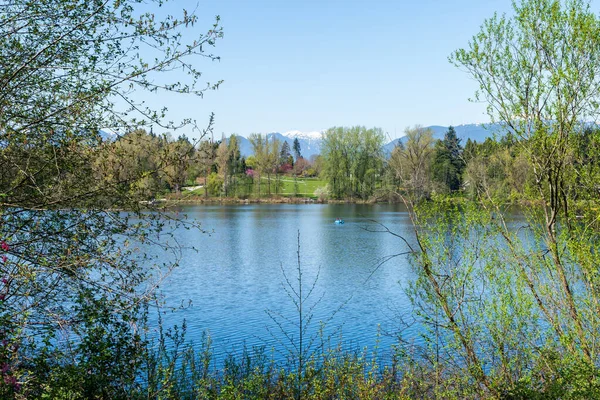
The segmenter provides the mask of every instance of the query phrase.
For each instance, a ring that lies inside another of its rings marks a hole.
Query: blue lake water
[[[408,212],[400,205],[251,204],[247,205],[202,205],[185,207],[180,210],[191,220],[199,221],[210,234],[182,229],[175,231],[175,238],[184,246],[194,246],[198,251],[186,250],[181,254],[180,265],[160,287],[168,305],[190,304],[183,309],[163,315],[165,325],[178,324],[185,317],[188,327],[188,338],[199,343],[203,332],[210,333],[216,358],[229,353],[239,353],[243,347],[264,346],[276,359],[283,360],[300,334],[294,324],[299,317],[282,269],[293,287],[297,290],[297,249],[299,232],[303,288],[305,295],[314,284],[314,290],[304,304],[305,316],[313,315],[304,341],[319,337],[330,338],[330,345],[341,344],[345,350],[374,349],[377,343],[382,357],[386,358],[399,333],[406,340],[418,340],[418,327],[403,324],[411,321],[412,309],[404,290],[414,275],[405,255],[382,261],[408,249],[399,238],[384,232],[379,223],[412,241],[411,227]],[[336,218],[344,218],[344,225],[334,224]],[[269,317],[268,309],[276,321]]]

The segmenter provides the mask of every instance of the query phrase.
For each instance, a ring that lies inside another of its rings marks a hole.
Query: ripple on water
[[[168,304],[177,305],[191,300],[191,307],[164,316],[165,325],[180,323],[185,317],[188,328],[188,338],[199,344],[204,331],[211,335],[215,357],[220,358],[231,352],[238,353],[245,347],[264,346],[277,360],[284,361],[288,341],[282,329],[297,341],[297,328],[291,324],[299,318],[293,302],[288,296],[282,267],[292,285],[297,284],[297,236],[300,231],[300,252],[305,294],[318,276],[314,291],[305,304],[305,310],[313,307],[313,319],[306,335],[320,340],[321,321],[328,321],[321,334],[334,346],[341,342],[343,348],[350,351],[374,348],[378,343],[383,355],[396,341],[395,337],[403,328],[399,318],[411,316],[411,307],[402,287],[414,276],[405,258],[398,257],[380,265],[383,258],[406,250],[402,241],[389,234],[370,231],[364,228],[378,228],[370,220],[376,220],[398,233],[410,237],[410,222],[405,211],[398,205],[253,205],[233,206],[190,206],[183,210],[189,218],[201,221],[203,229],[214,230],[212,236],[185,229],[176,232],[176,238],[182,245],[195,247],[198,251],[185,251],[179,266],[161,287]],[[413,327],[402,332],[404,339],[418,340],[418,329]],[[265,310],[271,309],[281,327],[269,317]],[[346,220],[344,225],[333,224],[336,217]],[[159,250],[147,248],[148,253]]]

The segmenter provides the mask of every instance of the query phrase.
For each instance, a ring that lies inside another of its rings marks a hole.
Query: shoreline
[[[188,204],[192,205],[197,204],[248,204],[365,204],[388,203],[395,203],[390,201],[382,202],[378,202],[374,200],[351,199],[341,200],[335,200],[331,199],[325,200],[321,200],[309,197],[286,197],[282,196],[258,198],[248,198],[244,199],[228,197],[216,198],[190,197],[191,196],[181,197],[171,196],[156,200],[156,202],[166,205]]]
[[[234,205],[257,204],[363,204],[367,205],[384,204],[404,204],[400,198],[393,199],[387,198],[372,198],[367,200],[354,198],[340,200],[336,199],[318,199],[311,197],[291,197],[279,196],[256,198],[239,198],[231,197],[211,198],[206,198],[199,196],[186,196],[170,194],[166,196],[152,201],[141,202],[149,205],[151,204],[166,207],[181,205]],[[502,206],[527,207],[541,206],[537,200],[523,200],[519,201],[511,201],[502,203]],[[465,197],[460,197],[449,198],[456,202],[470,201]],[[576,204],[580,208],[585,205],[587,201],[582,201],[581,204]]]

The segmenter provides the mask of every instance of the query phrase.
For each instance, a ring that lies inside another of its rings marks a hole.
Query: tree
[[[565,206],[564,195],[575,189],[564,179],[569,166],[567,154],[575,137],[586,128],[579,122],[598,114],[597,91],[600,87],[600,79],[595,65],[600,56],[597,46],[599,26],[598,18],[589,10],[589,5],[581,0],[566,1],[563,6],[560,1],[536,0],[514,5],[516,18],[497,17],[487,20],[479,36],[474,37],[468,49],[457,50],[450,59],[458,66],[464,67],[477,81],[481,88],[476,98],[489,102],[488,112],[493,121],[500,121],[520,140],[531,161],[539,192],[550,201],[548,212],[548,224],[551,230],[555,224],[559,211]]]
[[[284,141],[281,147],[280,156],[279,155],[280,165],[282,165],[288,163],[289,163],[290,159],[291,156],[289,143],[286,141]]]
[[[199,86],[200,71],[195,68],[197,58],[217,59],[207,52],[222,35],[218,22],[204,34],[186,38],[182,33],[198,20],[194,14],[184,12],[182,18],[157,18],[151,13],[153,5],[161,5],[163,1],[148,1],[141,9],[138,1],[13,0],[0,6],[0,216],[0,240],[2,244],[0,317],[2,349],[0,353],[0,397],[11,398],[17,390],[22,398],[58,397],[123,398],[137,385],[144,340],[136,325],[144,308],[151,300],[157,276],[152,277],[150,268],[136,263],[131,244],[154,240],[162,225],[156,214],[143,213],[142,196],[130,189],[149,176],[144,172],[132,172],[109,179],[98,179],[97,158],[108,159],[104,152],[119,151],[119,147],[102,142],[100,129],[126,134],[149,125],[171,129],[194,125],[193,121],[167,122],[164,111],[143,106],[142,98],[152,93],[186,93],[199,96],[218,85]],[[177,68],[187,71],[180,82],[171,81],[173,75],[163,73]],[[52,394],[52,382],[71,382],[72,387],[63,387],[61,392]],[[59,332],[68,334],[69,343],[56,339]]]
[[[474,141],[469,138],[468,138],[464,148],[463,154],[463,158],[464,158],[466,164],[468,164],[472,158],[474,158],[477,154],[477,142]]]
[[[301,146],[299,141],[297,137],[296,137],[293,142],[293,149],[296,160],[297,160],[300,158],[302,158],[301,151]]]
[[[333,195],[338,198],[349,197],[357,195],[365,199],[372,194],[375,188],[376,176],[382,167],[382,147],[384,136],[382,130],[378,128],[369,129],[359,126],[349,128],[341,127],[331,128],[325,132],[322,148],[323,164],[323,175],[328,179],[331,186]]]
[[[268,183],[268,192],[271,196],[271,174],[275,173],[276,179],[276,185],[275,189],[277,194],[279,187],[279,176],[278,172],[280,163],[279,158],[281,148],[279,139],[274,138],[273,137],[269,144],[268,138],[266,138],[267,143],[266,146],[266,167]]]
[[[311,156],[309,161],[317,176],[320,175],[323,167],[323,157],[319,154],[317,155],[313,155]]]
[[[222,190],[227,197],[227,185],[229,174],[229,161],[230,155],[228,146],[227,142],[223,136],[217,148],[216,155],[216,163],[218,170],[218,175],[222,183],[221,192]]]
[[[484,143],[478,143],[468,140],[463,153],[466,163],[463,176],[465,189],[474,200],[482,196],[491,198],[499,202],[529,201],[535,199],[535,195],[531,195],[534,184],[531,172],[531,166],[526,155],[508,135],[504,135],[498,142],[488,137]]]
[[[432,167],[433,179],[443,185],[446,190],[453,191],[459,190],[461,185],[463,172],[465,164],[462,155],[463,149],[454,129],[451,125],[445,134],[444,139],[436,142],[435,147]]]
[[[194,146],[184,134],[174,141],[169,141],[165,147],[164,161],[163,162],[166,179],[170,186],[170,189],[179,194],[187,179],[188,170],[194,154]]]
[[[216,147],[214,147],[219,145],[211,142],[213,141],[206,140],[199,142],[197,153],[197,161],[201,169],[203,174],[205,197],[208,197],[208,187],[207,185],[209,176],[212,172],[216,157]]]
[[[413,128],[405,128],[406,140],[404,146],[396,146],[392,152],[389,162],[389,166],[395,173],[396,178],[400,180],[406,190],[413,198],[418,200],[429,197],[431,192],[431,165],[433,160],[434,146],[433,132],[418,125]]]
[[[484,24],[481,35],[474,37],[468,49],[462,49],[453,54],[452,59],[457,65],[465,67],[480,85],[480,95],[488,101],[490,117],[501,121],[524,143],[523,150],[530,160],[539,195],[544,200],[543,207],[546,230],[544,239],[551,250],[555,271],[561,283],[561,293],[564,298],[565,315],[573,324],[574,334],[581,342],[581,350],[589,361],[591,351],[585,335],[581,313],[572,292],[575,282],[569,282],[565,262],[559,253],[557,221],[563,217],[566,227],[570,226],[569,201],[574,187],[568,178],[574,165],[570,160],[574,140],[586,128],[579,122],[590,116],[597,116],[600,107],[597,94],[600,87],[600,79],[596,65],[600,58],[600,20],[590,11],[587,3],[577,0],[562,2],[546,0],[533,0],[514,5],[516,17],[512,19],[494,17]],[[549,317],[554,326],[557,320]]]
[[[261,182],[262,174],[267,171],[268,167],[268,139],[261,134],[251,133],[248,138],[253,148],[254,157],[253,164],[253,171],[255,171],[258,184],[258,196],[261,197]]]
[[[234,195],[237,195],[237,185],[236,176],[241,173],[245,172],[244,167],[244,163],[242,159],[237,138],[236,135],[231,135],[228,142],[228,148],[229,156],[228,165],[230,181],[227,185],[232,187]]]
[[[144,129],[139,129],[124,135],[113,142],[103,144],[93,160],[93,172],[95,180],[117,187],[121,187],[122,192],[141,199],[150,200],[154,198],[157,193],[166,189],[167,184],[161,171],[166,145],[166,141],[159,137],[149,135]],[[129,183],[128,185],[122,183]]]
[[[304,175],[310,166],[310,165],[309,161],[304,158],[300,157],[297,161],[294,166],[294,171],[295,175]]]
[[[577,178],[583,171],[576,145],[586,129],[585,120],[599,115],[600,20],[582,0],[526,0],[513,3],[514,17],[495,16],[485,21],[466,49],[459,50],[450,57],[453,62],[466,70],[480,84],[475,99],[487,101],[490,119],[501,122],[515,137],[514,144],[499,144],[495,147],[482,145],[479,156],[504,153],[503,159],[513,158],[512,152],[522,155],[529,164],[538,201],[534,205],[521,207],[527,222],[518,228],[511,224],[510,213],[487,191],[482,191],[476,204],[440,206],[433,210],[411,209],[419,249],[413,249],[415,267],[418,277],[412,292],[427,321],[439,321],[436,325],[451,342],[445,349],[451,351],[449,358],[460,358],[463,365],[456,368],[456,381],[449,384],[454,387],[468,381],[474,390],[471,397],[513,397],[598,398],[600,307],[599,277],[597,273],[600,228],[597,223],[597,212],[591,211],[599,205],[597,197],[582,208],[576,205]]]
[[[600,182],[600,129],[594,126],[589,126],[584,129],[583,134],[577,137],[575,143],[574,162],[578,173],[575,177],[574,184],[576,186],[575,195],[578,200],[588,200],[597,198],[600,191],[600,185],[596,182]]]

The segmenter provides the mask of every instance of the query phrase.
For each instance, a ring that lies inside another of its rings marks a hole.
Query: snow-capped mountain
[[[274,132],[268,133],[266,135],[269,140],[276,139],[283,143],[284,141],[288,143],[293,154],[293,143],[296,138],[298,139],[300,145],[301,155],[308,160],[311,156],[320,154],[321,150],[322,136],[322,132],[318,131],[311,132],[289,131],[284,133]],[[245,137],[237,136],[238,142],[239,142],[241,155],[246,157],[253,154],[252,146],[249,140]]]
[[[296,130],[291,130],[293,131],[288,131],[283,133],[282,135],[286,137],[294,139],[296,138],[306,140],[321,140],[325,131],[321,131],[303,132]]]

